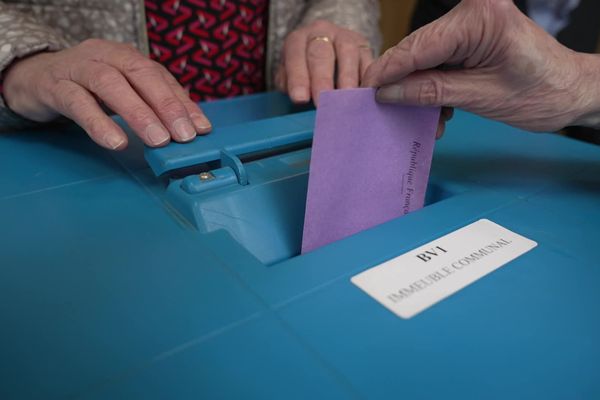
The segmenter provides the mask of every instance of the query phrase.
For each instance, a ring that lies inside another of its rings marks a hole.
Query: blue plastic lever
[[[222,150],[235,156],[268,150],[309,140],[312,139],[315,111],[308,111],[295,114],[260,120],[238,125],[217,127],[210,134],[196,137],[193,142],[182,144],[173,142],[166,147],[145,149],[145,157],[153,171],[157,176],[169,171],[213,161],[221,159]]]
[[[232,169],[235,173],[237,177],[238,183],[243,186],[248,185],[248,178],[247,173],[240,159],[236,156],[230,152],[226,150],[221,150],[221,167],[228,167]]]

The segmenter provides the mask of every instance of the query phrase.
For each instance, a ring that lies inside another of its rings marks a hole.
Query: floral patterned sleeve
[[[67,41],[55,30],[40,23],[32,16],[17,11],[12,7],[0,1],[0,89],[2,85],[2,77],[4,72],[14,60],[42,51],[56,51],[68,46]],[[0,91],[0,131],[28,126],[33,123],[20,117],[8,110]]]

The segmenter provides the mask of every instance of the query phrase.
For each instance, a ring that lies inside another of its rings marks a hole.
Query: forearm
[[[367,38],[375,54],[378,54],[381,46],[381,36],[379,28],[379,19],[380,15],[379,6],[379,1],[375,0],[310,0],[302,20],[302,24],[307,24],[319,19],[324,19],[334,23],[342,27],[359,33]]]
[[[575,88],[579,101],[579,105],[575,115],[573,121],[570,125],[577,126],[582,126],[596,129],[600,129],[600,55],[596,54],[586,54],[580,53],[576,56],[580,58],[581,74],[579,81],[581,83]]]

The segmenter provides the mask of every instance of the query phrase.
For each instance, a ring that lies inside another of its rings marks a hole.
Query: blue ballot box
[[[124,153],[111,153],[96,146],[75,125],[0,135],[0,399],[246,399],[535,398],[553,399],[600,398],[600,253],[600,148],[554,135],[531,134],[459,111],[448,126],[445,138],[436,144],[426,208],[303,255],[299,255],[314,111],[294,109],[282,94],[265,94],[206,104],[204,108],[216,127],[213,133],[190,144],[145,151],[135,140]],[[400,319],[352,283],[351,277],[480,219],[487,219],[538,243],[537,247],[412,318]],[[348,174],[363,166],[348,164]]]

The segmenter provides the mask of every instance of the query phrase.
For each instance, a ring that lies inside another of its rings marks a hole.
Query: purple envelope
[[[336,90],[321,93],[316,119],[311,159],[302,249],[303,253],[369,228],[423,207],[440,109],[427,107],[411,107],[389,104],[380,104],[375,101],[375,88]]]

